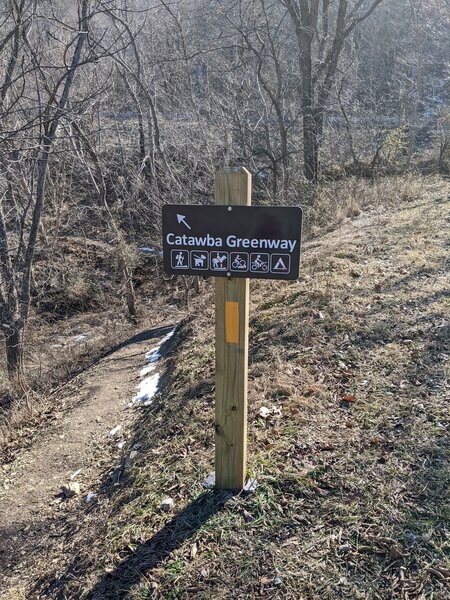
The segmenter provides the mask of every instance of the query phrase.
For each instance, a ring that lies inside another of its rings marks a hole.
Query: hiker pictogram
[[[189,255],[188,251],[184,250],[172,250],[171,255],[171,260],[172,268],[177,269],[187,269],[189,266]]]

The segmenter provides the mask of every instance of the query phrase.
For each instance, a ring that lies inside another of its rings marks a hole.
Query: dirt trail
[[[23,451],[14,462],[0,469],[0,598],[21,598],[25,580],[37,576],[33,571],[34,558],[38,555],[41,561],[44,555],[50,563],[62,549],[60,539],[77,518],[74,507],[84,501],[88,492],[98,493],[105,475],[104,470],[112,464],[119,465],[131,450],[127,441],[127,430],[139,416],[139,411],[127,408],[140,379],[139,372],[143,365],[145,352],[156,345],[170,328],[163,327],[146,331],[130,340],[115,352],[111,353],[82,375],[78,391],[72,385],[65,391],[64,412],[58,413],[56,423],[39,437],[30,449]],[[69,499],[62,499],[61,486],[67,484],[78,470],[72,481],[80,483],[82,494]],[[119,424],[122,428],[112,437],[108,434]],[[118,446],[119,442],[126,442],[121,450]],[[2,595],[2,590],[9,590],[8,596]]]
[[[78,382],[79,390],[67,395],[68,406],[55,425],[0,474],[0,599],[5,600],[149,597],[156,584],[161,598],[175,597],[307,598],[447,598],[443,578],[445,542],[443,495],[446,457],[446,369],[448,334],[448,184],[445,188],[390,208],[376,207],[306,245],[301,280],[293,285],[276,282],[253,285],[249,413],[252,467],[260,483],[260,492],[248,500],[236,499],[234,509],[207,515],[208,527],[199,527],[196,480],[211,466],[213,419],[212,301],[198,296],[198,313],[178,350],[164,398],[155,414],[126,409],[135,391],[146,350],[158,344],[169,328],[135,338],[88,370]],[[146,432],[129,482],[120,467],[132,449],[133,424],[138,422]],[[60,502],[59,489],[78,468],[83,471],[74,479],[84,485],[83,495]],[[168,492],[176,502],[176,516],[152,509]],[[91,505],[84,501],[87,492],[101,492]],[[107,433],[120,423],[122,430],[110,441]],[[273,410],[268,419],[261,417],[261,407]],[[279,571],[283,588],[271,584]],[[116,446],[120,440],[128,440],[122,451]]]

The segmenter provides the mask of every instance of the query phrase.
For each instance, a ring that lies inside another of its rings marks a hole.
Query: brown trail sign
[[[216,206],[167,205],[163,207],[163,258],[165,272],[175,274],[210,275],[216,277],[216,415],[215,487],[219,489],[243,489],[246,477],[247,427],[248,323],[249,278],[274,279],[296,279],[299,273],[302,212],[298,207],[251,207],[251,175],[245,168],[225,168],[216,173],[215,190]]]
[[[254,207],[234,204],[210,206],[169,205],[163,206],[163,222],[164,240],[163,245],[164,267],[167,273],[205,276],[274,279],[294,279],[298,277],[300,257],[300,239],[302,212],[300,208],[290,207]]]

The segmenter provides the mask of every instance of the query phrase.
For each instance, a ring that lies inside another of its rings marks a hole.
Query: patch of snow
[[[175,333],[175,327],[162,339],[158,345],[146,352],[145,357],[146,362],[150,364],[157,362],[161,358],[161,354],[160,350],[164,343],[168,341]]]
[[[173,328],[161,341],[159,344],[150,350],[145,354],[145,358],[148,363],[153,363],[158,361],[161,357],[160,348],[175,334],[175,328]]]
[[[114,437],[115,434],[121,429],[121,425],[119,425],[115,427],[109,432],[108,437]]]
[[[159,381],[160,377],[158,373],[156,373],[149,377],[148,377],[141,382],[137,388],[139,392],[132,398],[132,403],[140,403],[146,406],[151,404],[153,397],[158,390]]]
[[[137,387],[138,392],[129,403],[128,407],[132,407],[137,403],[143,406],[149,406],[152,402],[155,395],[158,391],[160,376],[158,373],[154,373],[149,376],[148,375],[154,371],[156,367],[156,363],[161,357],[161,347],[175,334],[176,328],[173,328],[160,342],[158,345],[146,352],[145,356],[146,366],[141,369],[140,373],[140,377],[145,377]]]
[[[159,345],[149,351],[145,354],[145,358],[148,364],[149,363],[153,363],[159,360],[160,356],[161,358],[160,349],[161,345]]]
[[[53,338],[56,343],[51,345],[52,348],[58,348],[71,347],[75,345],[80,344],[86,340],[87,340],[89,336],[85,334],[71,335],[73,336],[62,335],[54,336]]]
[[[149,364],[149,365],[143,368],[140,372],[140,377],[144,377],[146,376],[155,369],[155,364]]]
[[[152,247],[139,247],[138,250],[140,254],[147,255],[159,256],[162,257],[164,252],[160,251],[159,251]]]
[[[98,495],[97,493],[89,492],[86,497],[85,500],[85,501],[89,503],[90,502]]]
[[[87,336],[83,334],[79,334],[81,335],[72,336],[74,337],[72,339],[74,343],[79,343],[85,339],[87,338]]]
[[[175,333],[176,328],[173,328],[162,340],[160,345],[162,345],[172,337]]]
[[[70,477],[70,480],[72,480],[78,475],[81,473],[81,469],[79,469],[73,473]]]
[[[174,500],[171,498],[166,498],[161,501],[160,505],[160,509],[165,512],[170,512],[174,507]]]

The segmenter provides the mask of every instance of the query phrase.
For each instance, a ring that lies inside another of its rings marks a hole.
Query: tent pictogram
[[[270,263],[271,261],[270,269],[272,273],[287,273],[290,271],[291,259],[290,255],[286,254],[272,254]]]

